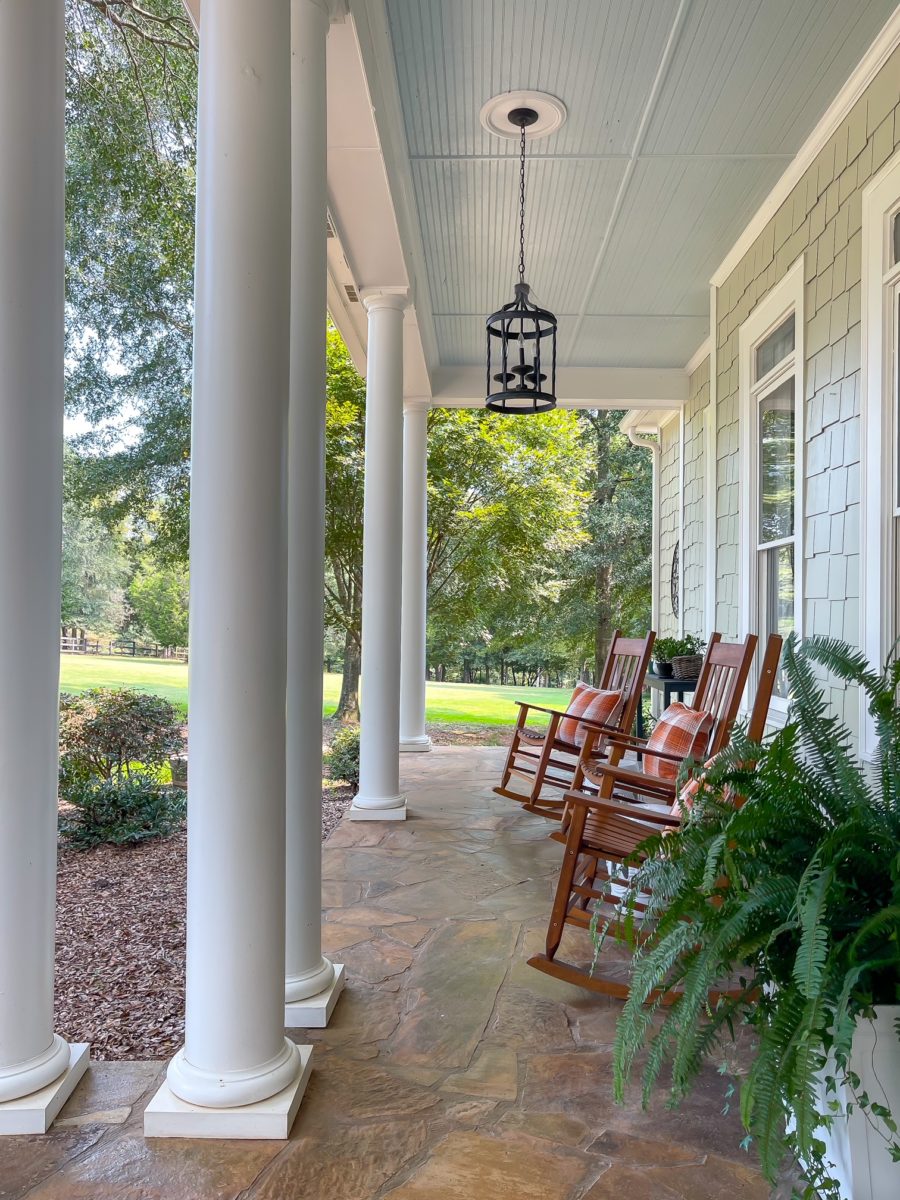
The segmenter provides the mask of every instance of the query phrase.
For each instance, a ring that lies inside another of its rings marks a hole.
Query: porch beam
[[[326,43],[329,19],[325,0],[291,0],[292,73],[291,78],[291,349],[288,457],[287,714],[285,1024],[292,1028],[325,1027],[343,984],[343,970],[323,956],[321,930],[322,706],[325,474],[326,207]]]
[[[400,752],[428,752],[432,742],[426,732],[425,718],[426,624],[427,600],[427,426],[430,398],[404,398],[403,409],[403,500],[400,712]]]
[[[58,716],[64,361],[64,0],[8,0],[0,5],[0,156],[5,178],[0,190],[0,621],[0,937],[0,1134],[44,1133],[87,1065],[87,1046],[71,1047],[52,1030],[56,881]]]
[[[368,313],[368,356],[367,367],[363,547],[360,786],[350,811],[351,820],[406,819],[406,800],[399,785],[401,584],[403,399],[403,315],[408,303],[407,291],[384,288],[365,293],[362,298]]]
[[[191,546],[191,793],[188,816],[186,1015],[185,1044],[169,1065],[166,1082],[145,1110],[145,1135],[174,1137],[286,1137],[308,1077],[310,1052],[284,1037],[285,906],[286,482],[290,348],[291,143],[290,138],[291,0],[204,0],[199,61],[196,298],[192,432]]]
[[[591,409],[669,409],[685,405],[689,396],[689,376],[683,368],[623,367],[559,367],[557,391],[560,407]],[[432,403],[434,407],[461,408],[479,408],[484,406],[485,379],[483,366],[437,367],[432,373]]]

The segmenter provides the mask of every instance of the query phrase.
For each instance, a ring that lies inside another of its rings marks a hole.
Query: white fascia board
[[[689,379],[682,368],[660,368],[560,367],[557,376],[557,394],[561,407],[578,408],[678,410],[687,402],[689,390]],[[432,373],[434,405],[439,407],[476,408],[484,406],[485,372],[482,366],[437,367]]]
[[[721,287],[781,206],[883,66],[891,54],[900,43],[900,6],[898,6],[787,168],[711,278],[711,284]]]
[[[684,370],[689,377],[696,371],[703,362],[711,356],[712,339],[709,335],[697,349],[685,365]]]
[[[660,431],[664,427],[682,411],[681,409],[658,410],[648,409],[635,409],[626,413],[619,425],[620,431],[625,434],[658,435]]]
[[[429,375],[439,360],[433,318],[428,290],[424,247],[418,216],[386,5],[384,0],[347,0],[358,58],[370,100],[370,119],[375,130],[394,224],[394,234],[403,263],[416,320],[423,367]],[[329,96],[330,103],[340,103],[338,97]]]

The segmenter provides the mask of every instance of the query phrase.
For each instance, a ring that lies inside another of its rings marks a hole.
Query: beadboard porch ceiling
[[[328,44],[329,309],[360,370],[365,370],[367,333],[360,293],[374,287],[408,288],[413,302],[405,317],[404,391],[451,407],[483,404],[484,316],[510,299],[516,264],[517,145],[484,132],[478,116],[485,101],[508,90],[537,89],[562,99],[569,115],[561,130],[529,145],[528,276],[536,298],[560,317],[558,394],[564,406],[668,409],[687,400],[686,366],[709,333],[709,282],[830,110],[840,107],[860,64],[896,33],[897,0],[485,0],[327,0],[333,22]],[[199,25],[201,0],[183,0]]]
[[[385,0],[424,270],[437,358],[442,365],[481,363],[484,351],[483,318],[511,293],[516,259],[517,144],[486,133],[478,115],[486,99],[507,90],[538,89],[562,98],[569,112],[563,128],[530,146],[528,226],[529,278],[539,299],[560,316],[561,361],[575,367],[683,367],[708,331],[708,283],[712,274],[856,66],[896,6],[889,0],[635,0]]]

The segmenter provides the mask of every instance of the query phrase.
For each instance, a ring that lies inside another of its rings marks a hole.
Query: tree
[[[362,527],[365,438],[365,383],[355,368],[343,340],[335,328],[329,325],[326,336],[327,369],[325,454],[326,459],[325,544],[326,570],[325,595],[325,620],[328,627],[340,632],[344,645],[342,686],[336,716],[342,720],[359,720],[359,682],[361,650],[362,566]]]
[[[154,641],[165,647],[186,646],[188,641],[188,608],[189,588],[188,571],[179,565],[159,564],[147,559],[139,568],[127,590],[135,625]]]
[[[61,621],[63,625],[84,628],[99,633],[110,633],[120,630],[125,616],[124,584],[128,574],[128,566],[118,530],[114,538],[99,520],[83,512],[68,498],[63,508]]]
[[[646,451],[634,446],[618,428],[623,412],[584,411],[579,414],[584,445],[590,452],[592,460],[586,480],[590,498],[585,514],[586,539],[579,544],[571,560],[571,577],[563,592],[563,609],[569,616],[569,636],[583,659],[593,658],[595,678],[599,677],[614,627],[635,634],[646,631],[650,623],[652,566],[652,460]]]
[[[90,429],[73,442],[79,458],[71,464],[70,479],[75,498],[114,529],[126,518],[136,531],[147,536],[157,557],[184,563],[187,557],[190,438],[190,380],[192,348],[196,74],[196,36],[180,0],[105,3],[100,0],[67,0],[67,297],[66,394],[68,414],[86,417]]]

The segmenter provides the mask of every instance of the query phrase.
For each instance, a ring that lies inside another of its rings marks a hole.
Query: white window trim
[[[863,190],[862,198],[861,393],[861,522],[860,557],[862,648],[872,667],[880,668],[891,648],[890,624],[893,599],[889,567],[893,552],[890,544],[893,522],[883,518],[895,510],[894,486],[895,450],[898,432],[891,402],[884,402],[893,392],[892,366],[885,351],[894,335],[889,329],[892,312],[888,299],[895,282],[890,267],[890,237],[889,218],[900,201],[900,152],[896,153]],[[874,725],[866,708],[865,693],[860,693],[862,758],[872,760],[876,746]],[[892,282],[885,282],[890,271]]]
[[[710,285],[710,326],[711,332],[709,366],[709,399],[704,424],[705,486],[705,568],[706,575],[705,598],[705,623],[707,640],[716,629],[717,508],[717,343],[718,337],[717,314],[717,287]]]
[[[795,626],[798,637],[802,637],[805,595],[804,576],[805,413],[804,260],[802,254],[786,274],[757,305],[739,329],[739,394],[740,412],[739,621],[743,637],[750,632],[759,632],[757,546],[755,536],[757,516],[757,419],[755,394],[763,381],[753,382],[753,352],[761,340],[793,312],[795,317],[795,347],[793,353],[765,378],[772,383],[792,376],[795,380]],[[779,697],[772,697],[768,718],[771,724],[784,725],[787,716],[788,701]],[[755,683],[751,680],[744,708],[752,702]]]
[[[685,411],[682,407],[679,416],[679,501],[678,524],[679,565],[678,598],[679,607],[678,620],[678,636],[683,638],[685,631],[685,588],[684,584],[685,572],[685,483],[686,479],[685,464]]]

